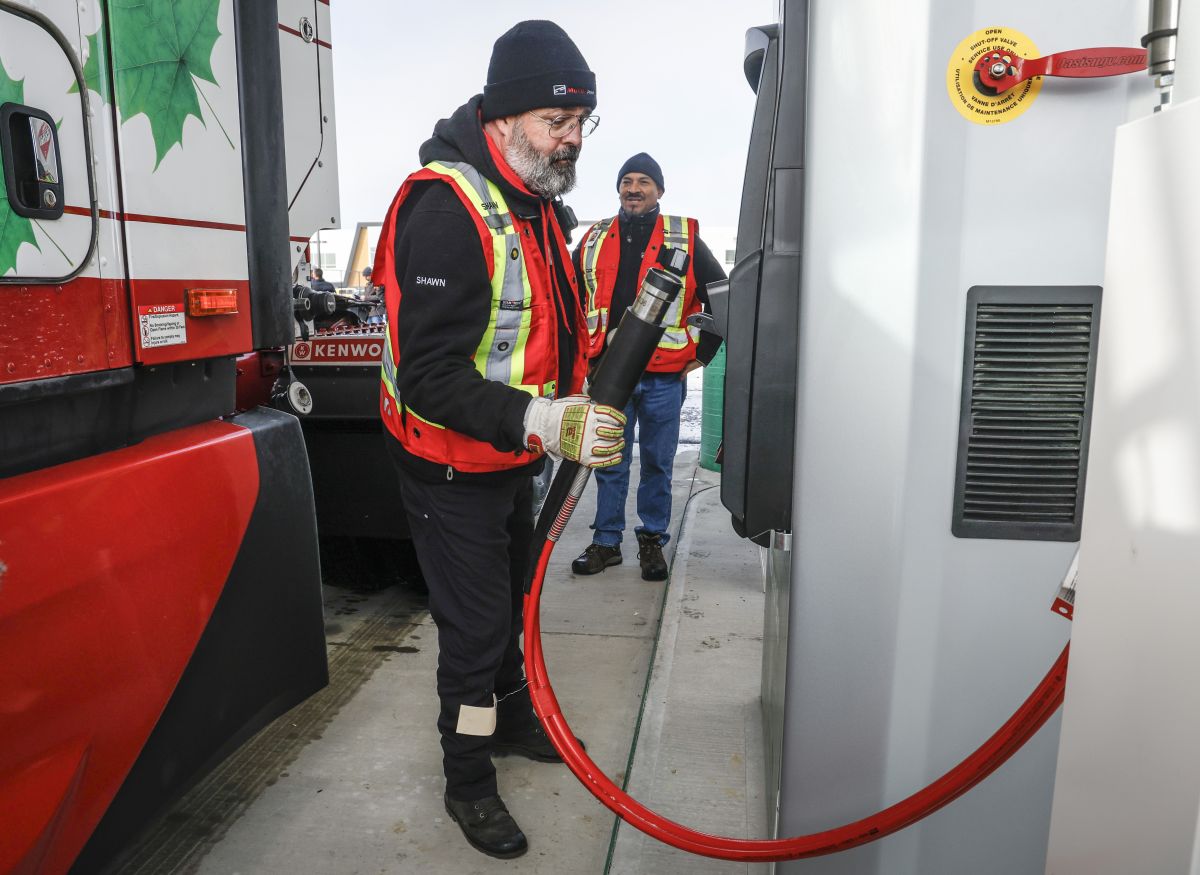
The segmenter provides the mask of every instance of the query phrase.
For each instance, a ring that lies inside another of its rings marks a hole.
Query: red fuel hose
[[[869,843],[909,826],[953,801],[990,775],[1038,731],[1063,702],[1069,643],[1036,689],[1001,728],[963,761],[924,789],[871,816],[826,831],[776,840],[743,839],[705,834],[669,820],[639,803],[609,779],[578,744],[558,704],[549,681],[541,648],[539,604],[547,566],[555,544],[573,510],[587,475],[559,512],[539,556],[529,592],[524,600],[525,666],[533,705],[552,743],[572,772],[598,800],[629,824],[660,841],[695,854],[727,860],[749,862],[783,861],[831,854]]]

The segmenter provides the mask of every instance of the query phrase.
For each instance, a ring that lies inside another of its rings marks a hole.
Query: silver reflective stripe
[[[385,332],[385,339],[382,360],[382,367],[384,379],[394,396],[396,392],[395,385],[395,365],[392,356],[391,347],[390,324]]]
[[[492,231],[494,248],[500,233],[504,234],[504,252],[494,252],[495,269],[501,270],[500,301],[510,303],[509,309],[500,304],[495,307],[495,328],[487,354],[484,372],[485,378],[508,384],[512,383],[512,361],[519,342],[522,318],[525,314],[525,293],[520,235],[515,231],[511,216],[506,207],[501,211],[503,201],[499,193],[493,193],[485,177],[472,165],[461,162],[441,162],[445,167],[457,170],[471,188],[483,214],[484,223]]]
[[[480,204],[488,204],[490,197],[489,189],[485,178],[473,166],[464,162],[437,162],[462,174],[468,184],[472,188],[477,199]],[[499,214],[494,208],[487,212]]]
[[[688,238],[686,221],[683,217],[664,215],[664,245],[674,248],[681,248],[688,251]]]
[[[689,336],[685,330],[666,330],[663,335],[663,341],[674,344],[682,347],[687,341]]]
[[[678,347],[685,345],[688,339],[686,329],[681,326],[682,310],[688,290],[686,286],[687,281],[685,276],[684,283],[663,320],[663,324],[667,326],[661,342]],[[681,249],[685,252],[689,251],[686,218],[678,216],[663,215],[664,229],[664,246]]]
[[[476,200],[484,214],[484,223],[494,231],[506,231],[512,228],[513,222],[506,208],[503,212],[499,209],[500,203],[492,193],[485,177],[472,165],[462,162],[439,162],[443,166],[454,170],[461,174],[472,190]]]
[[[595,269],[601,247],[614,218],[608,218],[597,223],[593,231],[586,242],[585,250],[582,258],[583,276],[587,297],[587,306],[589,313],[595,310],[595,298],[597,290],[595,275]],[[591,319],[589,315],[589,327],[591,327]]]
[[[505,235],[505,251],[501,260],[503,275],[500,300],[515,305],[511,310],[501,305],[496,308],[495,331],[487,359],[485,376],[490,380],[496,380],[507,384],[511,384],[512,358],[518,344],[522,320],[525,314],[525,299],[520,242],[520,236],[515,232]],[[517,259],[509,257],[512,252],[517,252]]]

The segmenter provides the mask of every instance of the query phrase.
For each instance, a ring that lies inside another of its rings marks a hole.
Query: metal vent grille
[[[958,465],[952,531],[958,537],[1057,540],[1079,540],[1098,334],[1100,287],[974,287],[969,291]]]

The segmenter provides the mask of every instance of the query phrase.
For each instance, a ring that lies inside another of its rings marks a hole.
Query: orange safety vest
[[[383,281],[387,314],[386,335],[381,372],[380,412],[386,428],[413,455],[447,467],[447,479],[452,479],[455,470],[474,473],[498,471],[527,465],[537,457],[537,450],[500,451],[491,445],[429,420],[400,398],[395,381],[396,362],[401,358],[396,327],[402,293],[396,275],[394,252],[396,217],[415,183],[437,179],[450,185],[476,222],[491,284],[491,316],[472,359],[482,378],[498,381],[536,397],[556,397],[559,362],[557,316],[551,272],[528,223],[509,211],[501,190],[471,165],[460,162],[432,162],[406,179],[387,213],[376,251],[372,278]],[[576,336],[581,338],[567,395],[580,391],[585,367],[582,316],[576,307]],[[570,262],[564,236],[552,214],[545,230],[564,265]],[[568,273],[573,295],[575,278]]]
[[[620,257],[619,222],[616,216],[593,224],[585,237],[579,257],[585,291],[589,343],[588,356],[593,359],[602,353],[609,324],[609,309],[618,273]],[[687,325],[687,318],[703,309],[696,295],[697,284],[692,259],[678,297],[664,319],[665,330],[647,370],[651,372],[678,372],[695,358],[699,330]],[[681,248],[694,258],[699,223],[695,219],[661,214],[653,231],[639,269],[637,283],[639,290],[649,269],[657,263],[661,247]]]

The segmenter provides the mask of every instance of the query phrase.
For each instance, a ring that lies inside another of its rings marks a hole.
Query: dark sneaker
[[[498,730],[492,739],[492,754],[498,756],[518,755],[538,762],[553,763],[561,763],[562,759],[535,717],[533,725],[527,725],[520,731],[509,733]],[[582,740],[577,739],[582,747],[587,748]]]
[[[472,801],[457,801],[446,795],[444,801],[447,812],[460,827],[468,842],[475,848],[483,853],[496,858],[507,859],[518,857],[526,853],[528,846],[526,838],[498,795]]]
[[[668,567],[663,557],[659,534],[648,532],[638,532],[637,536],[639,545],[638,557],[640,562],[642,578],[649,581],[659,581],[666,580],[668,576]]]
[[[572,573],[579,575],[592,575],[603,571],[608,567],[618,565],[623,562],[619,546],[612,547],[591,543],[581,555],[572,562]]]

